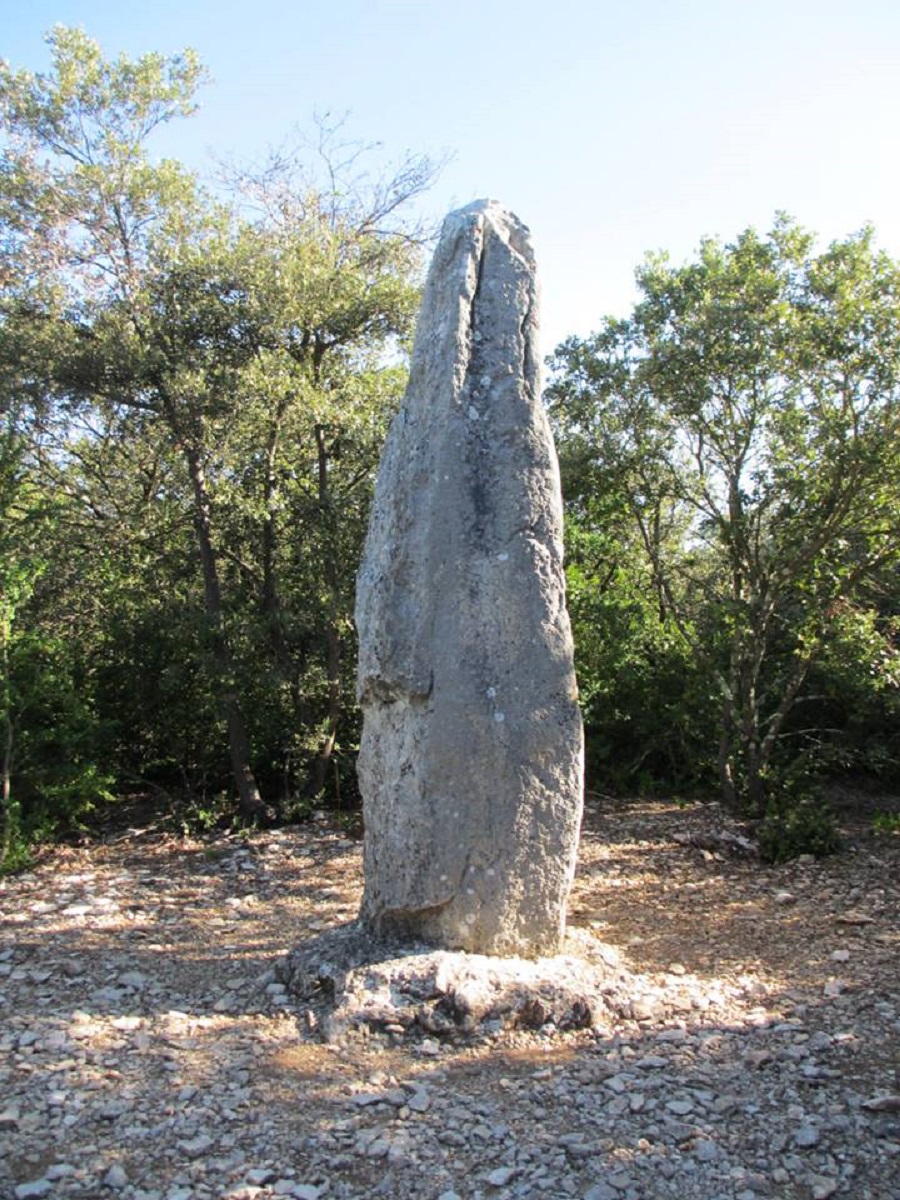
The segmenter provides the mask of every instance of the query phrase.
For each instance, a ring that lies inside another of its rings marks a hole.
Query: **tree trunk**
[[[734,769],[732,740],[727,728],[723,727],[719,740],[718,763],[718,772],[722,805],[730,811],[735,811],[737,807],[737,793],[734,778]]]
[[[191,445],[186,452],[194,499],[194,522],[199,544],[204,588],[205,608],[219,690],[219,701],[226,719],[232,771],[239,797],[241,813],[250,820],[272,819],[274,813],[263,801],[250,765],[249,741],[243,714],[234,684],[234,664],[223,627],[221,591],[217,561],[211,535],[209,501],[200,450]]]
[[[285,677],[291,674],[291,659],[285,638],[276,564],[278,533],[276,510],[277,486],[276,466],[281,427],[287,402],[282,396],[275,410],[266,448],[266,459],[263,502],[264,512],[261,540],[262,576],[262,593],[261,600],[270,646],[278,668]]]
[[[746,795],[745,806],[750,816],[757,818],[765,814],[767,798],[763,766],[760,759],[758,737],[751,737],[744,748],[744,755],[746,763]]]
[[[760,755],[761,736],[759,704],[751,651],[745,642],[741,650],[738,738],[739,753],[742,766],[743,806],[750,816],[759,817],[764,814],[766,803],[766,793],[763,768]]]
[[[338,621],[338,587],[334,556],[328,543],[334,538],[328,537],[325,547],[323,570],[328,596],[328,604],[325,634],[326,640],[326,666],[328,689],[328,709],[324,736],[319,745],[308,788],[313,795],[319,794],[325,786],[335,744],[341,713],[341,642]],[[334,515],[328,475],[329,455],[325,439],[325,428],[318,423],[315,428],[318,475],[318,500],[321,519],[331,525]],[[329,528],[329,534],[333,535],[333,529]]]
[[[2,808],[0,808],[3,823],[2,844],[0,848],[0,865],[7,857],[12,845],[15,820],[11,788],[12,761],[14,737],[8,642],[8,632],[5,626],[0,633],[2,640],[2,661],[0,665],[2,672],[3,704]]]

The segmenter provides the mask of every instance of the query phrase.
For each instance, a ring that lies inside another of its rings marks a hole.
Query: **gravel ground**
[[[274,961],[304,939],[353,918],[361,890],[359,843],[323,818],[296,829],[189,840],[137,829],[88,846],[53,850],[32,872],[0,882],[0,1197],[117,1197],[123,1200],[244,1200],[282,1196],[303,1200],[349,1200],[373,1196],[434,1200],[517,1200],[573,1197],[577,1200],[825,1200],[900,1200],[900,1000],[897,971],[900,942],[900,837],[856,826],[844,855],[765,868],[715,839],[731,828],[716,806],[603,803],[588,807],[571,923],[613,954],[631,999],[593,1028],[576,1032],[501,1030],[475,1039],[355,1033],[330,1046],[315,1040],[303,1009],[278,982]]]

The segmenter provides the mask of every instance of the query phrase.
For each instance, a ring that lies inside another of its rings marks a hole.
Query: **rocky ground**
[[[713,836],[730,827],[715,806],[597,803],[586,819],[571,921],[616,971],[617,1002],[588,1030],[493,1028],[475,1038],[406,1031],[349,1034],[332,1045],[317,1041],[308,1009],[286,991],[273,964],[294,945],[354,916],[361,888],[359,843],[323,818],[301,828],[189,840],[145,829],[50,853],[33,871],[0,882],[0,1197],[115,1197],[123,1200],[246,1200],[282,1196],[303,1200],[349,1200],[373,1196],[443,1200],[655,1200],[825,1200],[900,1200],[900,837],[857,821],[845,854],[766,868]]]

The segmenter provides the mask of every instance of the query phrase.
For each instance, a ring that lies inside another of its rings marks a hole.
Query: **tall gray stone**
[[[570,629],[564,601],[561,498],[555,450],[541,402],[534,257],[527,227],[495,202],[480,201],[447,216],[424,291],[406,396],[386,441],[358,584],[356,618],[360,639],[358,693],[365,717],[358,765],[365,819],[363,921],[377,934],[411,936],[442,947],[489,954],[533,956],[557,951],[564,931],[566,901],[573,877],[582,803],[582,726],[577,704]]]

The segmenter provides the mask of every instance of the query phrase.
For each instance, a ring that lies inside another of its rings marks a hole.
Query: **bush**
[[[806,854],[822,857],[838,852],[842,844],[834,816],[829,807],[821,800],[805,798],[794,803],[777,807],[771,805],[759,828],[758,839],[761,860],[770,863],[782,863]]]

